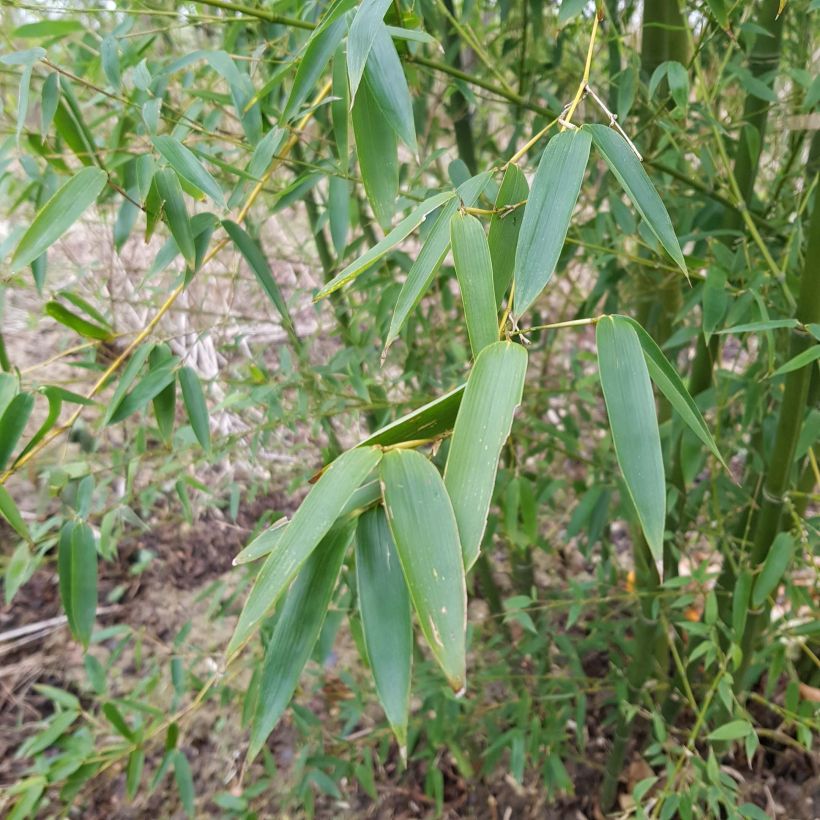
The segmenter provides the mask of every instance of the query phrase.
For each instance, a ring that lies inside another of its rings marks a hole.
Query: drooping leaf
[[[18,461],[37,445],[53,427],[57,420],[61,411],[62,405],[62,395],[58,388],[51,387],[47,387],[41,390],[47,397],[49,408],[46,418],[38,429],[34,436],[30,439],[17,458]]]
[[[192,818],[195,817],[195,794],[193,778],[189,762],[184,752],[180,749],[174,749],[173,754],[174,777],[182,805],[187,816]]]
[[[430,197],[416,207],[402,220],[380,241],[355,261],[346,267],[316,294],[314,302],[324,298],[355,279],[381,259],[401,242],[418,227],[427,215],[443,204],[455,199],[455,194],[451,192],[443,192]]]
[[[360,87],[352,107],[352,121],[356,144],[356,150],[365,191],[377,221],[386,229],[392,221],[399,189],[399,170],[396,133],[387,122],[365,78]]]
[[[349,523],[329,532],[304,563],[287,595],[266,651],[263,663],[257,703],[247,758],[251,761],[258,753],[290,701],[303,668],[308,660],[320,633],[345,554],[353,533],[353,525]]]
[[[768,320],[737,325],[717,331],[717,335],[736,334],[751,332],[765,332],[775,329],[786,328],[793,329],[798,327],[800,323],[794,318]]]
[[[155,173],[154,179],[169,230],[186,262],[191,268],[195,268],[196,253],[191,223],[184,200],[181,186],[176,173],[171,168],[162,168]]]
[[[58,545],[58,559],[59,585],[62,603],[73,635],[86,647],[89,643],[96,613],[97,599],[97,554],[94,534],[88,523],[68,522],[62,528]]]
[[[165,364],[153,370],[149,371],[147,375],[137,383],[133,390],[125,396],[114,409],[107,423],[118,423],[134,413],[140,410],[170,384],[175,380],[178,360],[175,356]]]
[[[341,171],[346,174],[349,168],[349,114],[350,106],[348,76],[347,75],[344,45],[340,45],[333,58],[332,79],[332,94],[335,99],[331,103],[331,117],[338,158]]]
[[[371,49],[391,0],[364,0],[359,6],[350,27],[348,36],[347,61],[351,100],[355,101],[360,84]]]
[[[770,377],[774,378],[802,368],[820,359],[820,344],[815,344],[793,357],[772,373]]]
[[[665,477],[655,403],[644,353],[634,327],[621,317],[605,316],[598,321],[596,336],[600,376],[617,458],[628,491],[654,559],[659,562],[662,558],[666,503]]]
[[[168,444],[171,440],[175,420],[176,398],[176,381],[172,380],[169,384],[152,399],[152,403],[157,424],[162,439]],[[164,344],[155,346],[149,357],[149,365],[152,370],[157,369],[171,360],[172,356],[170,348]]]
[[[0,515],[15,531],[19,536],[27,541],[31,541],[31,536],[27,526],[19,511],[19,510],[13,499],[5,488],[0,485]]]
[[[100,45],[100,57],[102,68],[107,80],[115,90],[119,90],[121,83],[121,75],[117,41],[115,37],[109,35],[104,37]]]
[[[592,138],[608,166],[627,194],[643,220],[684,274],[688,277],[687,267],[678,240],[664,204],[635,153],[620,135],[608,126],[597,124],[583,126],[591,132]]]
[[[82,336],[99,340],[108,340],[112,335],[111,328],[100,326],[88,321],[56,301],[51,300],[45,305],[44,312],[60,323]]]
[[[731,741],[741,739],[754,732],[754,728],[751,723],[745,720],[735,720],[721,726],[712,731],[707,737],[708,740],[715,741]]]
[[[486,347],[477,358],[469,377],[456,421],[444,474],[444,482],[450,497],[458,526],[465,568],[469,570],[478,557],[488,515],[501,450],[509,435],[515,410],[521,402],[528,358],[525,348],[505,340]]]
[[[144,343],[133,352],[121,375],[102,420],[102,426],[109,424],[114,413],[117,409],[136,378],[151,351],[152,346]]]
[[[791,562],[796,545],[793,536],[788,532],[780,532],[770,546],[761,570],[755,581],[751,598],[751,606],[756,609],[762,606],[770,595],[777,587]]]
[[[504,209],[526,201],[529,194],[529,187],[526,177],[517,165],[513,164],[507,167],[494,205],[495,212],[491,218],[488,239],[493,271],[496,302],[499,306],[513,278],[516,250],[524,211],[524,207],[518,207],[505,213]]]
[[[208,410],[203,391],[197,373],[187,366],[183,366],[179,372],[179,379],[183,400],[191,426],[197,439],[204,450],[210,451],[210,430]]]
[[[88,167],[79,171],[59,188],[38,213],[20,240],[11,260],[11,271],[14,272],[31,263],[40,256],[69,229],[90,205],[95,201],[106,185],[108,175],[98,167]]]
[[[154,146],[180,177],[207,195],[220,207],[225,207],[224,195],[219,185],[195,155],[181,142],[173,136],[160,135],[150,137]]]
[[[483,349],[497,341],[499,333],[494,288],[492,264],[486,235],[480,222],[475,216],[458,212],[451,218],[451,242],[455,269],[461,292],[471,349],[475,358]]]
[[[462,554],[455,517],[447,491],[435,466],[421,454],[413,450],[395,450],[385,454],[381,467],[381,479],[387,516],[411,599],[418,616],[420,627],[437,661],[454,691],[459,692],[466,686],[466,589]]]
[[[260,571],[250,592],[227,650],[228,655],[233,654],[244,642],[258,623],[270,612],[299,569],[331,528],[344,507],[365,479],[378,466],[382,452],[375,447],[350,449],[334,461],[324,472],[310,491],[293,517],[276,549],[271,553]]]
[[[44,141],[54,119],[55,114],[60,97],[59,77],[55,72],[51,72],[46,78],[43,83],[41,94],[41,107],[40,118],[41,128],[40,132],[41,138]]]
[[[591,135],[583,129],[560,132],[548,142],[537,169],[524,213],[515,254],[515,266],[514,270],[515,288],[514,302],[516,315],[521,316],[540,294],[552,276],[563,247],[588,160],[591,142]]]
[[[273,275],[266,257],[261,248],[241,226],[229,220],[224,220],[222,224],[226,231],[241,253],[283,320],[287,326],[292,327],[293,323],[286,303],[279,287]]]
[[[236,566],[252,562],[270,553],[278,544],[284,534],[284,530],[288,523],[288,518],[281,518],[255,538],[235,556],[232,563]]]
[[[393,539],[383,509],[378,507],[363,514],[359,520],[356,538],[356,570],[358,597],[366,648],[379,699],[398,742],[402,757],[406,757],[407,729],[413,650],[410,598]]]
[[[11,399],[0,417],[0,469],[3,469],[14,451],[24,430],[32,411],[34,404],[34,396],[29,393],[19,393]]]

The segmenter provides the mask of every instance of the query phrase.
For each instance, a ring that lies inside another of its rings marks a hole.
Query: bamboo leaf
[[[316,294],[314,302],[324,298],[355,279],[381,259],[401,242],[420,225],[427,215],[443,204],[455,199],[455,194],[451,192],[443,192],[429,198],[417,206],[402,220],[380,241],[355,261],[346,267]]]
[[[515,410],[521,402],[528,358],[525,349],[520,345],[505,341],[487,346],[477,358],[469,377],[456,421],[444,474],[444,482],[450,497],[458,526],[465,568],[469,571],[478,557],[486,525],[501,450],[509,435]]]
[[[788,318],[784,319],[768,320],[737,325],[717,331],[717,335],[736,334],[751,332],[763,332],[775,329],[786,328],[793,329],[799,327],[800,323],[795,318]]]
[[[684,274],[688,277],[687,267],[675,232],[663,202],[634,152],[623,138],[608,126],[597,124],[583,126],[591,132],[592,138],[608,166],[627,194],[643,220]]]
[[[802,368],[820,359],[820,344],[815,344],[792,358],[772,373],[770,378],[774,378]]]
[[[477,357],[483,349],[497,341],[499,333],[494,288],[492,264],[486,235],[479,220],[474,216],[458,212],[451,219],[451,242],[455,269],[461,291],[468,332],[473,356]]]
[[[375,469],[381,458],[381,451],[375,447],[351,449],[339,457],[325,470],[299,507],[278,546],[269,556],[258,575],[240,616],[236,629],[227,649],[227,654],[231,655],[241,646],[259,622],[271,611],[279,597],[318,544],[327,534],[345,506],[371,471]]]
[[[32,411],[34,403],[34,395],[27,393],[19,393],[11,399],[0,417],[0,469],[3,469],[14,451],[24,430]]]
[[[162,135],[150,137],[154,146],[180,177],[210,197],[215,203],[224,208],[225,204],[224,194],[216,181],[191,151],[181,142],[173,136]]]
[[[255,538],[235,556],[232,562],[234,566],[250,563],[270,553],[280,542],[285,528],[289,522],[287,518],[281,518],[275,522],[267,529],[262,532]]]
[[[0,486],[0,515],[15,531],[19,536],[27,541],[31,542],[31,536],[27,526],[21,515],[17,506],[5,487]]]
[[[352,109],[352,120],[361,175],[367,196],[377,221],[385,228],[390,224],[394,213],[399,187],[399,171],[396,134],[386,121],[370,88],[369,81],[365,78],[356,94]]]
[[[45,394],[49,405],[49,409],[46,418],[38,429],[34,436],[31,438],[18,456],[16,460],[17,461],[24,456],[40,442],[54,425],[58,419],[62,406],[62,395],[58,388],[47,387],[41,388],[41,392]]]
[[[139,381],[132,391],[126,395],[114,409],[107,423],[110,424],[119,422],[141,409],[170,384],[176,379],[176,367],[179,361],[175,358],[158,368],[150,371],[143,379]]]
[[[62,603],[72,632],[75,638],[87,647],[90,639],[96,612],[97,600],[97,555],[95,537],[88,524],[69,522],[62,527],[58,547],[58,560],[59,584]]]
[[[176,749],[173,753],[174,776],[181,802],[183,806],[185,813],[188,817],[195,817],[195,794],[193,778],[190,766],[186,756],[182,750]]]
[[[522,315],[540,294],[552,276],[562,250],[572,215],[579,193],[590,151],[591,135],[583,129],[563,131],[550,140],[542,156],[537,169],[524,213],[516,251],[514,272],[515,286],[514,304],[516,316]]]
[[[796,545],[793,536],[787,532],[780,532],[772,543],[767,554],[760,573],[755,581],[751,598],[751,604],[754,609],[761,607],[780,582],[792,559]]]
[[[381,467],[381,479],[388,521],[396,546],[404,575],[422,632],[453,690],[460,693],[466,685],[466,589],[463,562],[456,521],[452,506],[441,477],[433,464],[415,450],[395,450],[385,454]]]
[[[183,400],[191,426],[197,439],[204,450],[210,451],[210,435],[209,416],[206,402],[198,376],[189,366],[183,366],[179,372],[179,379]]]
[[[413,153],[417,153],[416,137],[412,103],[403,68],[397,52],[386,26],[382,23],[376,27],[376,33],[365,69],[365,76],[369,87],[386,120],[398,137]]]
[[[490,172],[484,172],[464,182],[457,190],[458,198],[448,202],[441,210],[417,257],[410,270],[399,294],[385,344],[385,352],[398,336],[409,316],[430,286],[437,271],[444,260],[450,247],[450,221],[461,204],[466,207],[472,207],[490,181]]]
[[[134,381],[152,349],[150,345],[144,344],[135,350],[124,369],[103,417],[101,424],[105,426],[109,424],[114,413],[117,409]]]
[[[391,0],[364,0],[359,6],[350,27],[348,37],[347,61],[351,100],[355,100],[371,49]]]
[[[157,424],[161,437],[166,443],[170,443],[173,432],[176,404],[176,380],[172,381],[152,399],[152,403]],[[172,359],[171,349],[165,344],[155,345],[149,357],[149,365],[152,370],[158,369]]]
[[[366,648],[379,699],[398,742],[402,757],[406,759],[407,729],[413,649],[411,614],[409,593],[383,508],[378,507],[363,514],[359,520],[356,539],[356,566],[358,597]]]
[[[11,261],[11,272],[15,272],[38,258],[69,229],[90,205],[95,201],[106,185],[108,175],[98,167],[89,167],[82,169],[60,187],[37,214],[18,244]]]
[[[156,172],[154,179],[160,199],[163,204],[166,221],[172,236],[176,242],[182,255],[189,267],[195,268],[196,253],[192,228],[183,197],[182,189],[176,173],[169,168],[162,168]]]
[[[226,231],[241,253],[262,287],[279,313],[284,323],[292,329],[293,323],[287,305],[274,278],[266,257],[261,248],[239,224],[225,219],[222,223]]]
[[[513,164],[507,167],[494,206],[495,212],[491,218],[488,239],[494,277],[494,286],[496,302],[499,306],[513,278],[515,258],[521,224],[523,219],[524,207],[519,207],[505,213],[503,209],[520,203],[528,199],[529,186],[526,178],[518,166]]]
[[[307,662],[319,636],[346,551],[353,533],[353,527],[350,523],[330,531],[305,562],[288,593],[267,648],[263,664],[256,709],[248,753],[248,760],[252,760],[258,753],[290,701],[303,668]]]
[[[753,733],[755,728],[746,720],[735,720],[721,726],[712,731],[706,738],[711,741],[731,741],[743,738]]]
[[[58,302],[51,300],[45,306],[45,313],[60,323],[82,336],[99,340],[107,340],[113,335],[110,328],[99,326],[84,319]]]
[[[349,167],[349,114],[350,108],[349,87],[346,67],[344,45],[340,45],[333,58],[332,77],[332,94],[335,99],[330,103],[331,109],[331,118],[340,168],[343,173],[347,174]]]
[[[625,316],[617,316],[618,319],[629,323],[635,331],[642,347],[651,378],[686,424],[716,457],[724,467],[728,468],[709,429],[698,408],[679,375],[652,337],[635,320]]]
[[[597,324],[596,338],[600,376],[617,458],[625,482],[652,554],[657,562],[662,559],[666,498],[665,478],[655,404],[644,354],[637,334],[633,326],[621,317],[605,316]]]

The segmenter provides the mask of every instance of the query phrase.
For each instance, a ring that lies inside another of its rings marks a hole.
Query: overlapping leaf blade
[[[163,168],[156,172],[154,178],[159,196],[162,202],[168,227],[185,261],[191,268],[195,268],[196,252],[190,219],[186,208],[180,183],[176,173],[169,168]]]
[[[348,37],[347,61],[351,100],[355,100],[371,49],[391,0],[363,0],[359,6],[350,27]]]
[[[529,186],[526,177],[517,165],[513,164],[507,167],[494,206],[495,212],[491,218],[488,239],[493,271],[496,302],[499,306],[513,278],[516,251],[524,210],[523,205],[508,211],[503,210],[527,201],[529,193]]]
[[[24,430],[32,411],[34,404],[34,396],[29,393],[19,393],[11,399],[0,417],[0,470],[4,467],[14,451]]]
[[[179,175],[189,183],[207,195],[221,207],[225,206],[224,194],[216,181],[190,149],[173,136],[168,135],[152,136],[152,141],[156,149]]]
[[[197,375],[190,367],[186,366],[179,370],[179,379],[183,400],[191,426],[198,441],[204,450],[210,451],[210,430],[208,410],[201,384]]]

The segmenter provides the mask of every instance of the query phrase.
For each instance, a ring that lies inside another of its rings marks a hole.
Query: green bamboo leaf
[[[416,207],[403,219],[380,241],[359,258],[345,268],[316,294],[314,302],[324,298],[353,280],[370,268],[401,242],[420,225],[427,215],[443,204],[455,199],[455,194],[451,192],[443,192],[430,197]]]
[[[644,354],[651,378],[686,424],[716,457],[724,467],[728,468],[709,429],[698,408],[679,375],[657,344],[638,322],[626,316],[617,316],[618,319],[629,323],[636,332]]]
[[[44,306],[45,313],[60,323],[82,336],[99,340],[107,340],[113,335],[110,328],[99,326],[84,319],[58,302],[51,300]]]
[[[471,349],[475,358],[483,349],[497,341],[499,333],[494,288],[492,264],[487,239],[480,221],[472,215],[457,212],[451,219],[451,242],[455,269],[461,292]]]
[[[172,381],[152,399],[153,410],[161,437],[169,445],[172,437],[175,418],[176,402],[176,380]],[[170,349],[166,344],[155,345],[149,357],[149,366],[151,370],[155,370],[167,364],[173,357]]]
[[[356,538],[356,565],[358,597],[366,648],[379,699],[398,742],[402,757],[406,759],[407,729],[413,649],[410,598],[395,546],[383,509],[378,507],[363,514],[359,520]]]
[[[345,506],[365,479],[377,466],[381,458],[381,451],[374,447],[353,449],[340,456],[325,470],[299,507],[278,546],[269,556],[259,573],[248,597],[227,650],[229,657],[241,646],[259,622],[272,610],[281,594],[319,543],[327,534]]]
[[[144,767],[145,758],[145,754],[142,749],[138,748],[132,751],[129,756],[126,769],[126,793],[129,800],[133,800],[138,790],[141,780]]]
[[[341,257],[346,246],[349,229],[350,201],[350,196],[352,189],[352,184],[346,179],[336,176],[331,176],[328,181],[328,209],[331,237],[337,257]]]
[[[36,39],[47,38],[61,38],[73,33],[86,30],[84,24],[78,20],[64,19],[50,19],[22,25],[14,29],[11,34],[12,38]]]
[[[62,396],[58,390],[54,388],[47,387],[41,388],[41,392],[46,396],[49,406],[47,416],[35,434],[29,441],[17,457],[16,461],[18,461],[37,445],[45,436],[55,424],[61,411],[62,405]]]
[[[166,223],[184,259],[191,268],[195,268],[196,254],[193,233],[187,209],[183,197],[182,189],[176,173],[171,168],[162,168],[155,173],[154,178],[157,191],[164,210]]]
[[[350,27],[348,37],[347,61],[351,100],[355,100],[371,49],[391,0],[364,0],[359,6]]]
[[[446,488],[435,466],[416,450],[395,450],[385,454],[381,467],[381,478],[387,516],[404,575],[422,632],[453,690],[460,693],[466,685],[466,589],[462,554],[455,516]]]
[[[235,556],[232,562],[234,566],[250,563],[270,553],[280,542],[289,519],[283,517],[275,522],[267,529],[262,532],[255,538]]]
[[[780,319],[761,321],[736,325],[729,328],[721,329],[716,335],[737,334],[752,332],[763,332],[775,329],[786,328],[793,329],[799,327],[800,323],[795,318]]]
[[[416,137],[412,103],[403,68],[397,52],[386,26],[381,22],[376,28],[376,34],[365,66],[365,78],[374,97],[385,118],[398,137],[415,154],[417,150]]]
[[[105,426],[109,424],[114,412],[118,408],[126,394],[136,378],[152,349],[151,345],[143,344],[133,352],[130,359],[124,369],[103,417],[101,424]]]
[[[27,393],[19,393],[11,399],[0,418],[0,469],[3,469],[14,451],[29,419],[34,405],[34,395]]]
[[[94,167],[94,146],[89,140],[89,134],[83,122],[77,120],[70,104],[68,94],[69,85],[62,76],[59,81],[61,95],[57,103],[54,119],[55,130],[58,135],[75,154],[82,164],[89,167]]]
[[[436,273],[446,256],[450,247],[450,222],[460,205],[467,207],[473,206],[489,182],[491,175],[488,171],[469,179],[457,188],[458,198],[448,202],[441,210],[417,257],[410,270],[399,294],[385,344],[385,352],[398,336],[409,316],[430,286]]]
[[[269,643],[263,663],[256,710],[249,744],[248,761],[257,755],[287,706],[296,688],[300,674],[308,660],[321,631],[345,554],[353,533],[352,522],[329,532],[303,565],[286,598]]]
[[[231,220],[223,220],[222,224],[229,236],[235,244],[280,315],[285,325],[292,328],[293,324],[287,305],[274,278],[266,257],[261,248],[241,226]]]
[[[40,135],[44,142],[53,121],[60,97],[59,77],[56,72],[52,72],[46,78],[43,83],[41,94],[41,115],[40,120],[41,126]]]
[[[815,344],[792,358],[772,373],[770,378],[774,378],[802,368],[820,359],[820,344]]]
[[[11,273],[31,263],[39,257],[70,228],[88,207],[95,201],[106,185],[108,175],[98,167],[88,167],[81,170],[61,186],[36,215],[33,221],[22,237],[13,255],[11,262]]]
[[[687,267],[675,232],[663,202],[634,152],[625,140],[616,132],[604,124],[583,125],[583,130],[589,130],[592,138],[608,166],[627,194],[643,220],[684,274],[688,277]]]
[[[196,157],[186,146],[173,136],[162,135],[150,137],[154,146],[180,177],[207,195],[218,205],[224,208],[225,204],[224,194],[216,181]]]
[[[121,75],[117,41],[113,36],[109,35],[104,37],[100,45],[100,56],[102,68],[107,80],[115,90],[119,90],[121,83]]]
[[[465,568],[469,571],[478,557],[486,525],[501,450],[509,435],[515,410],[521,402],[528,358],[525,349],[520,345],[505,341],[487,346],[477,358],[469,377],[456,421],[444,474],[444,482],[450,497],[458,526]]]
[[[464,393],[465,385],[461,385],[448,393],[426,404],[375,432],[361,442],[359,446],[378,445],[385,446],[406,442],[433,439],[452,430]]]
[[[27,526],[20,513],[18,508],[13,499],[4,487],[0,485],[0,515],[15,531],[19,536],[27,541],[31,542],[31,536]]]
[[[191,426],[197,439],[204,450],[210,451],[210,431],[208,409],[200,382],[195,372],[190,367],[186,366],[179,370],[179,379],[183,400]]]
[[[596,337],[600,376],[617,458],[626,485],[654,559],[659,562],[662,558],[666,500],[665,477],[655,404],[645,357],[637,333],[632,325],[620,317],[604,316],[598,321]]]
[[[352,110],[352,120],[361,175],[367,196],[377,221],[386,229],[390,224],[394,213],[399,187],[399,169],[396,134],[386,121],[370,88],[369,81],[365,77],[356,95]]]
[[[751,723],[745,720],[735,720],[721,726],[712,731],[706,738],[711,741],[734,741],[746,737],[754,732],[754,728]]]
[[[488,239],[493,270],[496,302],[499,306],[513,278],[515,258],[521,224],[523,219],[524,207],[519,207],[507,212],[503,209],[516,205],[528,199],[529,187],[526,177],[516,164],[507,166],[494,206],[495,212],[491,218]]]
[[[755,581],[751,598],[752,608],[757,609],[763,605],[769,596],[777,587],[791,562],[796,546],[795,540],[789,532],[780,532],[772,543],[767,554],[760,573]]]
[[[75,638],[87,647],[90,639],[96,612],[97,600],[97,555],[95,537],[89,525],[82,523],[67,522],[62,528],[58,545],[58,566],[60,595],[70,628]]]
[[[134,740],[135,736],[134,732],[129,725],[115,704],[111,702],[106,702],[102,707],[103,714],[117,731],[125,738],[130,741]]]
[[[349,87],[346,66],[344,45],[340,45],[333,58],[332,79],[332,94],[335,99],[331,101],[331,117],[339,162],[341,171],[347,175],[349,168],[349,112],[350,108]]]
[[[738,575],[732,595],[732,627],[736,643],[740,644],[745,630],[750,603],[750,598],[755,577],[749,569],[743,569]]]
[[[516,315],[521,316],[540,294],[551,278],[563,247],[588,160],[591,142],[590,134],[582,129],[563,131],[550,140],[540,160],[524,212],[515,258],[514,274],[515,286],[514,302]]]
[[[182,750],[176,749],[173,753],[174,775],[175,780],[180,797],[185,813],[189,817],[195,817],[195,794],[193,778],[190,766],[186,756]]]
[[[140,380],[131,392],[127,394],[113,410],[107,424],[118,423],[134,413],[140,410],[150,401],[175,380],[178,360],[175,356],[171,361],[149,372],[144,378]]]

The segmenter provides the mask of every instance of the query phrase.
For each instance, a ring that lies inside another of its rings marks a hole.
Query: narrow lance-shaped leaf
[[[277,546],[283,535],[285,528],[289,522],[287,518],[281,518],[255,538],[235,556],[232,562],[234,566],[250,563],[268,554]]]
[[[4,468],[15,449],[24,430],[32,411],[34,403],[34,395],[27,393],[21,393],[13,397],[0,417],[0,469]]]
[[[349,30],[348,38],[347,61],[351,99],[355,100],[359,86],[373,43],[391,0],[363,0],[358,9]]]
[[[584,125],[583,130],[589,130],[592,138],[608,166],[630,198],[641,217],[655,236],[684,274],[688,276],[686,264],[675,232],[665,206],[635,153],[623,138],[608,126],[599,124]]]
[[[386,121],[365,78],[360,87],[352,107],[352,119],[360,170],[366,193],[377,221],[385,228],[390,224],[394,213],[399,187],[399,171],[396,134]]]
[[[494,289],[492,263],[486,236],[479,220],[471,215],[458,212],[451,218],[451,240],[455,270],[461,291],[469,338],[474,358],[485,348],[497,340],[499,333]]]
[[[314,302],[324,298],[355,279],[386,255],[418,227],[427,215],[443,204],[455,199],[455,192],[443,192],[430,197],[416,207],[403,219],[380,241],[355,261],[346,267],[316,294]]]
[[[210,451],[210,431],[208,409],[200,382],[195,372],[190,367],[186,366],[179,371],[179,379],[183,400],[190,423],[196,437],[200,444],[206,451]]]
[[[58,563],[60,594],[70,627],[75,637],[86,647],[89,643],[96,613],[97,599],[97,555],[95,538],[90,526],[84,523],[69,523],[63,526],[58,546]]]
[[[58,302],[52,300],[45,305],[45,313],[57,321],[82,336],[99,340],[105,340],[110,338],[112,334],[111,329],[97,325],[84,319]]]
[[[95,167],[89,167],[81,170],[59,188],[38,213],[20,240],[11,261],[11,273],[31,263],[40,256],[69,229],[88,207],[95,201],[106,185],[107,175],[103,170]]]
[[[364,513],[359,520],[356,539],[356,567],[358,596],[367,653],[380,701],[398,742],[402,757],[406,757],[407,729],[413,649],[411,614],[409,593],[383,508],[379,507]]]
[[[21,515],[17,506],[5,487],[0,484],[0,515],[17,533],[22,538],[31,542],[31,537],[27,526]]]
[[[421,454],[413,450],[395,450],[386,454],[382,460],[381,477],[387,515],[411,598],[423,633],[436,659],[454,691],[461,692],[466,684],[466,590],[464,570],[456,520],[445,486],[435,466]]]
[[[123,370],[101,423],[103,427],[109,424],[114,413],[117,409],[136,378],[151,351],[152,346],[148,344],[143,344],[133,352],[129,361]]]
[[[241,646],[256,626],[272,609],[281,595],[305,561],[328,532],[347,503],[371,471],[375,469],[381,458],[381,451],[376,448],[356,448],[341,455],[323,473],[299,507],[277,547],[269,556],[258,575],[240,616],[236,629],[227,649],[227,654],[231,655]]]
[[[584,129],[562,131],[549,141],[540,160],[525,209],[515,256],[515,312],[518,317],[525,312],[542,291],[552,276],[564,244],[572,215],[579,193],[590,151],[591,137]]]
[[[619,317],[604,316],[597,323],[596,338],[600,376],[617,458],[627,488],[654,559],[659,562],[662,558],[666,497],[665,478],[655,404],[646,363],[637,333],[630,323]]]
[[[618,319],[629,323],[635,330],[644,353],[651,378],[686,424],[726,468],[726,464],[709,429],[698,408],[679,375],[657,344],[638,322],[626,316],[617,316]]]
[[[795,540],[789,532],[781,532],[774,539],[767,554],[761,570],[755,581],[751,597],[751,606],[756,609],[762,606],[780,582],[786,570],[791,562],[795,547]]]
[[[169,445],[173,432],[176,404],[176,380],[172,381],[152,399],[154,414],[161,437]],[[166,344],[155,345],[149,358],[149,363],[152,370],[157,369],[171,360],[173,356],[170,349]]]
[[[48,412],[46,418],[38,429],[34,436],[28,442],[17,458],[18,461],[39,443],[56,423],[62,408],[62,395],[54,388],[48,387],[40,390],[46,395],[49,406]]]
[[[501,450],[509,435],[515,410],[521,402],[528,358],[525,349],[520,345],[505,341],[495,343],[484,349],[478,357],[470,374],[456,421],[444,474],[444,482],[450,497],[458,526],[465,568],[470,569],[478,557],[486,525]]]
[[[123,398],[111,414],[108,423],[117,423],[143,408],[149,402],[175,380],[176,374],[176,367],[179,361],[174,357],[165,364],[149,372],[144,378],[140,380],[131,392]]]
[[[221,207],[225,206],[224,194],[217,182],[196,157],[187,147],[173,136],[162,135],[151,138],[156,149],[179,175],[189,183],[207,195]]]
[[[162,202],[168,227],[181,252],[184,259],[191,268],[195,267],[196,253],[192,229],[179,180],[175,172],[169,168],[163,168],[156,172],[154,178],[159,196]]]
[[[522,203],[528,198],[529,186],[526,178],[518,166],[514,164],[507,167],[494,205],[495,212],[491,218],[488,236],[488,241],[492,262],[496,303],[500,305],[513,277],[516,250],[525,207],[521,206],[509,211],[503,209]]]
[[[241,226],[231,220],[224,220],[222,224],[228,234],[237,247],[287,326],[292,327],[293,323],[287,305],[275,280],[267,260],[261,248]]]
[[[320,633],[345,554],[353,533],[352,523],[329,531],[303,566],[288,593],[267,648],[263,664],[256,709],[247,758],[251,761],[258,753],[287,706],[296,688],[300,674],[308,660]]]

